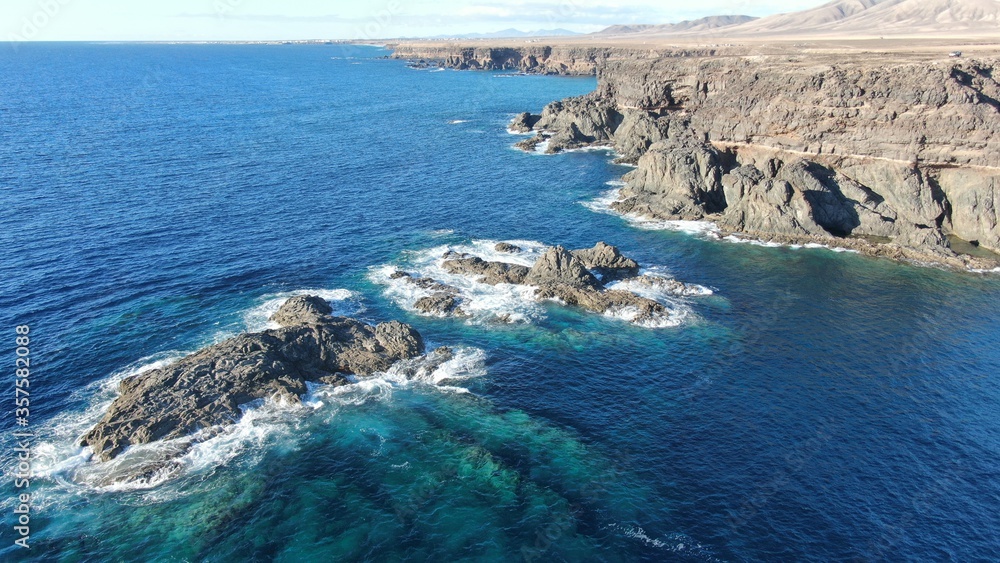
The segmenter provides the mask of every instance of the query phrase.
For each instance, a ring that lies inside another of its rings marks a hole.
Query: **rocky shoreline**
[[[539,114],[521,113],[510,124],[511,132],[534,135],[516,144],[524,150],[549,152],[599,146],[614,149],[622,162],[638,166],[627,175],[614,211],[648,219],[713,221],[724,234],[786,244],[814,243],[854,250],[868,255],[969,269],[1000,268],[1000,86],[994,77],[998,61],[955,59],[892,62],[892,57],[818,57],[760,54],[721,49],[649,51],[621,48],[592,49],[532,47],[497,50],[441,48],[423,53],[447,67],[467,69],[516,68],[528,72],[572,74],[592,67],[598,78],[598,89],[589,95],[549,103]],[[954,237],[982,250],[975,256],[954,252],[948,239]],[[412,46],[398,49],[397,56],[405,59],[418,51]]]
[[[696,48],[665,51],[653,51],[642,48],[558,46],[491,47],[439,46],[413,43],[386,45],[393,50],[392,58],[407,60],[415,68],[447,68],[459,70],[502,70],[533,74],[577,76],[593,76],[607,61],[620,60],[632,60],[663,56],[708,56],[723,52],[718,48]]]

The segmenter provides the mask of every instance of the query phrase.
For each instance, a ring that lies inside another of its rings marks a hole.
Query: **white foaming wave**
[[[180,351],[167,351],[141,359],[99,381],[90,384],[74,392],[71,401],[86,401],[88,406],[82,411],[66,411],[55,416],[37,430],[37,435],[48,437],[45,441],[39,442],[34,449],[33,473],[38,477],[59,482],[72,481],[72,474],[91,460],[92,453],[90,449],[79,445],[80,438],[98,422],[118,395],[118,386],[122,380],[170,365],[191,353]]]
[[[790,246],[775,242],[742,237],[735,235],[729,235],[721,239],[724,240],[723,241],[736,244],[747,244],[755,246],[759,246],[769,248],[776,248],[784,246]]]
[[[622,320],[641,327],[648,328],[673,328],[682,325],[690,314],[690,309],[683,306],[668,307],[665,313],[656,314],[648,318],[640,319],[641,311],[636,307],[628,306],[609,309],[604,312],[603,316],[614,319]]]
[[[517,131],[509,127],[506,130],[508,134],[519,136],[532,136],[536,133],[533,131],[527,131],[525,132]]]
[[[560,152],[564,153],[587,152],[610,152],[614,153],[615,151],[614,146],[602,145],[590,145],[588,146],[574,148],[564,149]]]
[[[364,307],[357,301],[359,294],[346,289],[300,289],[293,291],[269,294],[263,296],[258,299],[258,304],[245,313],[244,318],[245,330],[249,332],[258,332],[268,329],[280,328],[278,324],[270,321],[270,317],[291,297],[303,295],[315,295],[328,301],[337,315],[357,314],[364,311]],[[224,338],[232,335],[219,335]]]
[[[318,385],[309,384],[309,392],[303,399],[303,404],[315,410],[333,407],[327,417],[331,417],[342,407],[359,405],[371,401],[389,401],[396,389],[417,386],[455,393],[469,393],[467,389],[456,384],[486,375],[487,371],[485,366],[486,354],[482,349],[471,347],[456,347],[451,350],[451,357],[442,361],[441,351],[435,350],[420,357],[395,363],[389,370],[364,378],[356,378],[349,384],[340,386]]]
[[[669,534],[662,539],[652,537],[641,525],[612,523],[604,527],[621,533],[625,537],[639,541],[650,547],[674,553],[683,554],[701,561],[713,563],[721,561],[712,554],[711,550],[693,538],[683,533],[675,533]]]
[[[187,437],[153,442],[130,447],[114,459],[106,462],[93,462],[88,447],[83,462],[64,474],[76,484],[98,492],[138,492],[151,491],[168,482],[184,476],[213,470],[227,464],[237,457],[251,455],[248,461],[255,464],[263,456],[269,444],[279,443],[284,447],[292,447],[309,435],[299,430],[307,409],[301,405],[275,400],[259,400],[241,407],[243,414],[235,424],[206,429]],[[159,491],[143,498],[147,502],[161,502],[183,495],[178,491]]]
[[[1000,274],[1000,267],[992,269],[980,269],[970,268],[969,271],[973,273],[990,274]]]
[[[498,252],[494,247],[500,241],[490,240],[476,240],[468,244],[439,246],[425,250],[408,252],[405,264],[397,265],[390,264],[374,267],[369,270],[369,278],[374,282],[385,287],[385,295],[405,309],[418,314],[427,315],[413,308],[416,301],[432,294],[433,290],[421,288],[404,278],[393,280],[390,275],[398,270],[408,271],[417,277],[430,278],[457,289],[461,298],[460,308],[470,316],[469,322],[473,324],[493,323],[499,321],[510,323],[529,323],[544,316],[544,308],[534,297],[535,287],[511,284],[491,285],[479,282],[469,276],[450,273],[442,267],[445,253],[449,251],[474,255],[488,261],[497,261],[531,267],[547,247],[543,243],[525,240],[504,241],[522,248],[520,252],[512,253]]]
[[[800,248],[813,249],[823,249],[839,253],[852,253],[859,254],[859,251],[852,249],[827,245],[818,243],[807,243],[802,245],[788,245],[794,249]]]
[[[793,250],[806,249],[821,249],[839,253],[850,253],[859,254],[859,251],[853,249],[833,246],[813,242],[801,244],[782,243],[773,241],[768,241],[735,235],[730,235],[720,239],[724,241],[737,244],[749,244],[755,246],[770,248],[788,248]]]
[[[670,277],[648,273],[642,275],[642,279],[629,279],[613,282],[608,285],[608,289],[619,289],[628,291],[659,302],[669,301],[677,297],[700,297],[713,295],[714,291],[710,288],[701,285],[684,283]]]
[[[469,121],[470,120],[465,120],[457,119],[455,120],[451,120],[447,123],[452,124],[457,124],[468,123]]]
[[[643,217],[636,214],[623,214],[613,209],[612,205],[622,200],[621,190],[626,184],[621,181],[612,181],[606,183],[614,188],[606,191],[593,200],[581,202],[585,207],[596,212],[615,215],[623,218],[635,227],[646,230],[666,230],[679,231],[708,238],[719,239],[719,227],[709,221],[669,220],[659,220]]]
[[[715,223],[708,221],[674,220],[660,220],[650,219],[629,214],[625,216],[628,221],[638,228],[646,230],[667,230],[676,231],[712,239],[718,239],[720,236],[720,231]]]
[[[591,200],[579,202],[585,207],[595,212],[620,216],[620,214],[613,210],[612,204],[621,200],[621,189],[626,183],[619,181],[610,181],[605,184],[614,188],[601,193],[598,197]]]
[[[547,155],[546,150],[547,151],[550,145],[550,141],[547,139],[539,143],[535,146],[534,153],[536,154]]]

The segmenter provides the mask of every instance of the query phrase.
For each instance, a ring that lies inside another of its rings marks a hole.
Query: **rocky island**
[[[600,241],[592,248],[569,250],[561,246],[548,247],[530,266],[495,260],[488,260],[470,253],[449,250],[440,258],[439,267],[449,275],[491,286],[506,284],[527,288],[534,300],[549,300],[599,313],[623,317],[635,324],[653,326],[671,316],[671,311],[659,301],[638,294],[628,288],[650,288],[675,296],[704,295],[710,293],[708,289],[688,285],[674,279],[648,274],[640,275],[640,264],[622,254],[618,248]],[[389,280],[401,281],[421,290],[412,307],[423,314],[447,317],[463,317],[468,315],[462,306],[468,297],[457,286],[426,276],[421,277],[399,269],[388,275]],[[495,248],[495,252],[515,254],[523,250],[512,244],[500,241]]]
[[[588,95],[549,103],[540,113],[522,113],[509,125],[512,132],[535,134],[517,145],[528,151],[542,148],[549,153],[601,145],[615,149],[621,162],[635,164],[613,208],[620,213],[661,220],[704,220],[714,222],[724,234],[785,243],[820,243],[893,258],[977,268],[1000,267],[1000,199],[1000,87],[994,75],[996,58],[953,58],[942,52],[918,56],[873,52],[848,56],[793,48],[738,45],[642,50],[633,47],[531,46],[499,49],[397,45],[396,56],[434,58],[440,64],[459,69],[514,69],[535,73],[597,74],[599,87]],[[952,250],[958,245],[981,250],[972,256]]]
[[[258,399],[274,399],[297,403],[306,392],[308,382],[338,385],[347,383],[349,375],[365,376],[385,370],[398,361],[419,356],[425,350],[421,336],[409,325],[393,321],[372,326],[354,319],[332,316],[330,304],[315,295],[290,298],[270,319],[282,328],[238,336],[202,350],[171,365],[125,379],[119,385],[120,394],[97,425],[81,439],[81,445],[90,447],[99,460],[108,462],[130,446],[191,435],[201,430],[236,423],[242,415],[241,407]]]

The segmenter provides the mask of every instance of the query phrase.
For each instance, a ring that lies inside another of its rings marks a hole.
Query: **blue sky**
[[[396,0],[353,1],[289,0],[0,0],[0,38],[7,40],[181,40],[330,39],[372,39],[495,31],[512,27],[524,30],[564,28],[587,33],[616,23],[668,23],[710,15],[742,14],[759,16],[813,7],[823,0],[626,0],[618,2],[591,0],[512,0],[508,1]]]

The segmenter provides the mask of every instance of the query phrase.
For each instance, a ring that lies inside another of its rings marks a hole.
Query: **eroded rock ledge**
[[[864,62],[799,61],[785,57],[748,56],[671,58],[652,60],[606,60],[598,67],[599,89],[588,95],[550,103],[540,115],[520,114],[511,125],[513,130],[537,134],[518,146],[531,151],[544,141],[548,152],[598,145],[615,148],[621,160],[638,166],[626,176],[615,210],[653,219],[714,221],[723,231],[766,240],[794,243],[813,242],[855,249],[868,254],[978,268],[996,268],[1000,261],[987,251],[976,257],[953,253],[948,237],[956,237],[995,253],[1000,250],[1000,86],[994,78],[997,60],[966,60],[872,65]]]
[[[120,385],[120,394],[103,418],[81,441],[81,445],[91,447],[98,459],[105,461],[115,458],[129,446],[190,435],[200,430],[236,422],[243,415],[239,407],[255,400],[272,398],[297,403],[307,391],[306,383],[345,384],[349,374],[364,376],[388,369],[395,362],[420,355],[424,347],[421,337],[411,326],[395,321],[372,326],[353,319],[333,316],[330,305],[318,296],[303,296],[290,298],[271,319],[283,328],[238,336],[204,349],[169,366],[125,379]]]

